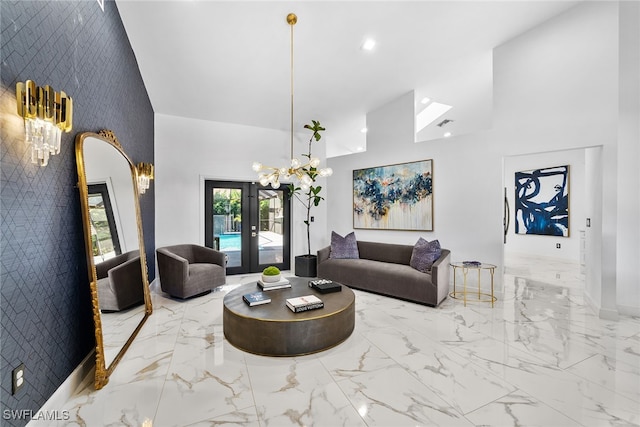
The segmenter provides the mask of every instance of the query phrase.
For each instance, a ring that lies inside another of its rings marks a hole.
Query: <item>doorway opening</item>
[[[586,281],[586,224],[593,191],[588,177],[591,172],[586,164],[586,148],[580,148],[547,152],[533,153],[503,157],[504,227],[503,263],[506,273],[516,276],[572,288],[584,289]],[[516,183],[517,177],[528,176],[528,172],[545,171],[567,165],[568,183],[568,223],[554,216],[554,190],[565,187],[542,181],[547,178],[544,173],[539,174],[542,178],[528,190],[523,190],[521,182]],[[539,232],[528,233],[521,224],[536,220],[535,216],[522,217],[527,210],[518,209],[524,199],[516,194],[517,188],[531,193],[530,199],[535,209],[540,209],[542,213],[549,213],[551,219],[567,226],[565,235]],[[537,187],[547,185],[548,194]],[[555,267],[550,269],[550,262]]]

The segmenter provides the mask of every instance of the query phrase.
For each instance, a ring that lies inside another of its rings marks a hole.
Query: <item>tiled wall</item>
[[[0,425],[23,425],[26,421],[5,419],[5,410],[38,410],[95,345],[84,249],[74,147],[75,136],[80,132],[112,129],[134,162],[154,162],[154,114],[115,2],[106,0],[104,13],[96,0],[72,1],[2,1],[0,5],[1,25],[1,163],[0,212],[1,216],[0,277]],[[22,122],[15,114],[15,83],[32,79],[39,85],[49,84],[57,91],[64,90],[74,101],[73,131],[63,135],[61,154],[51,158],[48,166],[43,168],[29,163],[29,153],[23,142]],[[154,276],[154,183],[141,199],[145,241],[151,280]],[[22,362],[26,364],[26,386],[15,396],[11,396],[11,370]]]

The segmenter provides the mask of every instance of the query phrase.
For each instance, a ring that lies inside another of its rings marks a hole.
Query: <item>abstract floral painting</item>
[[[547,235],[569,237],[569,165],[518,172],[515,173],[515,234],[524,234]]]
[[[433,160],[428,160],[419,161],[357,170],[353,170],[353,228],[373,229],[433,231]]]

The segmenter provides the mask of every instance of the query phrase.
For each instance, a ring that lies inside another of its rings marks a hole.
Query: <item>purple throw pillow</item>
[[[433,264],[441,255],[441,247],[438,240],[436,240],[429,242],[421,237],[414,246],[410,262],[411,267],[421,272],[426,273],[430,272]]]
[[[359,253],[355,233],[352,232],[343,237],[332,231],[331,240],[331,245],[330,258],[339,259],[359,259]]]

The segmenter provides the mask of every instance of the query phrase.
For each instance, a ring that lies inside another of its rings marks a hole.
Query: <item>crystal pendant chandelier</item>
[[[330,176],[333,172],[331,168],[326,168],[318,169],[321,159],[311,156],[310,152],[307,160],[303,162],[294,157],[294,57],[293,28],[297,21],[297,16],[291,13],[287,15],[286,20],[290,27],[290,66],[291,74],[290,89],[291,93],[290,154],[290,165],[281,167],[266,166],[259,162],[254,162],[252,167],[254,171],[259,173],[258,178],[261,185],[266,186],[270,184],[272,188],[277,189],[280,185],[282,180],[287,181],[293,179],[303,192],[308,191],[313,183],[316,175],[323,177]]]
[[[154,166],[149,163],[139,162],[136,168],[138,176],[138,186],[140,194],[144,194],[150,186],[150,181],[154,179]]]
[[[60,153],[61,133],[72,131],[72,98],[68,97],[63,91],[56,92],[48,85],[41,87],[37,86],[33,80],[16,83],[16,90],[17,112],[24,119],[25,133],[25,142],[31,149],[31,162],[43,166],[48,165],[49,157]]]

